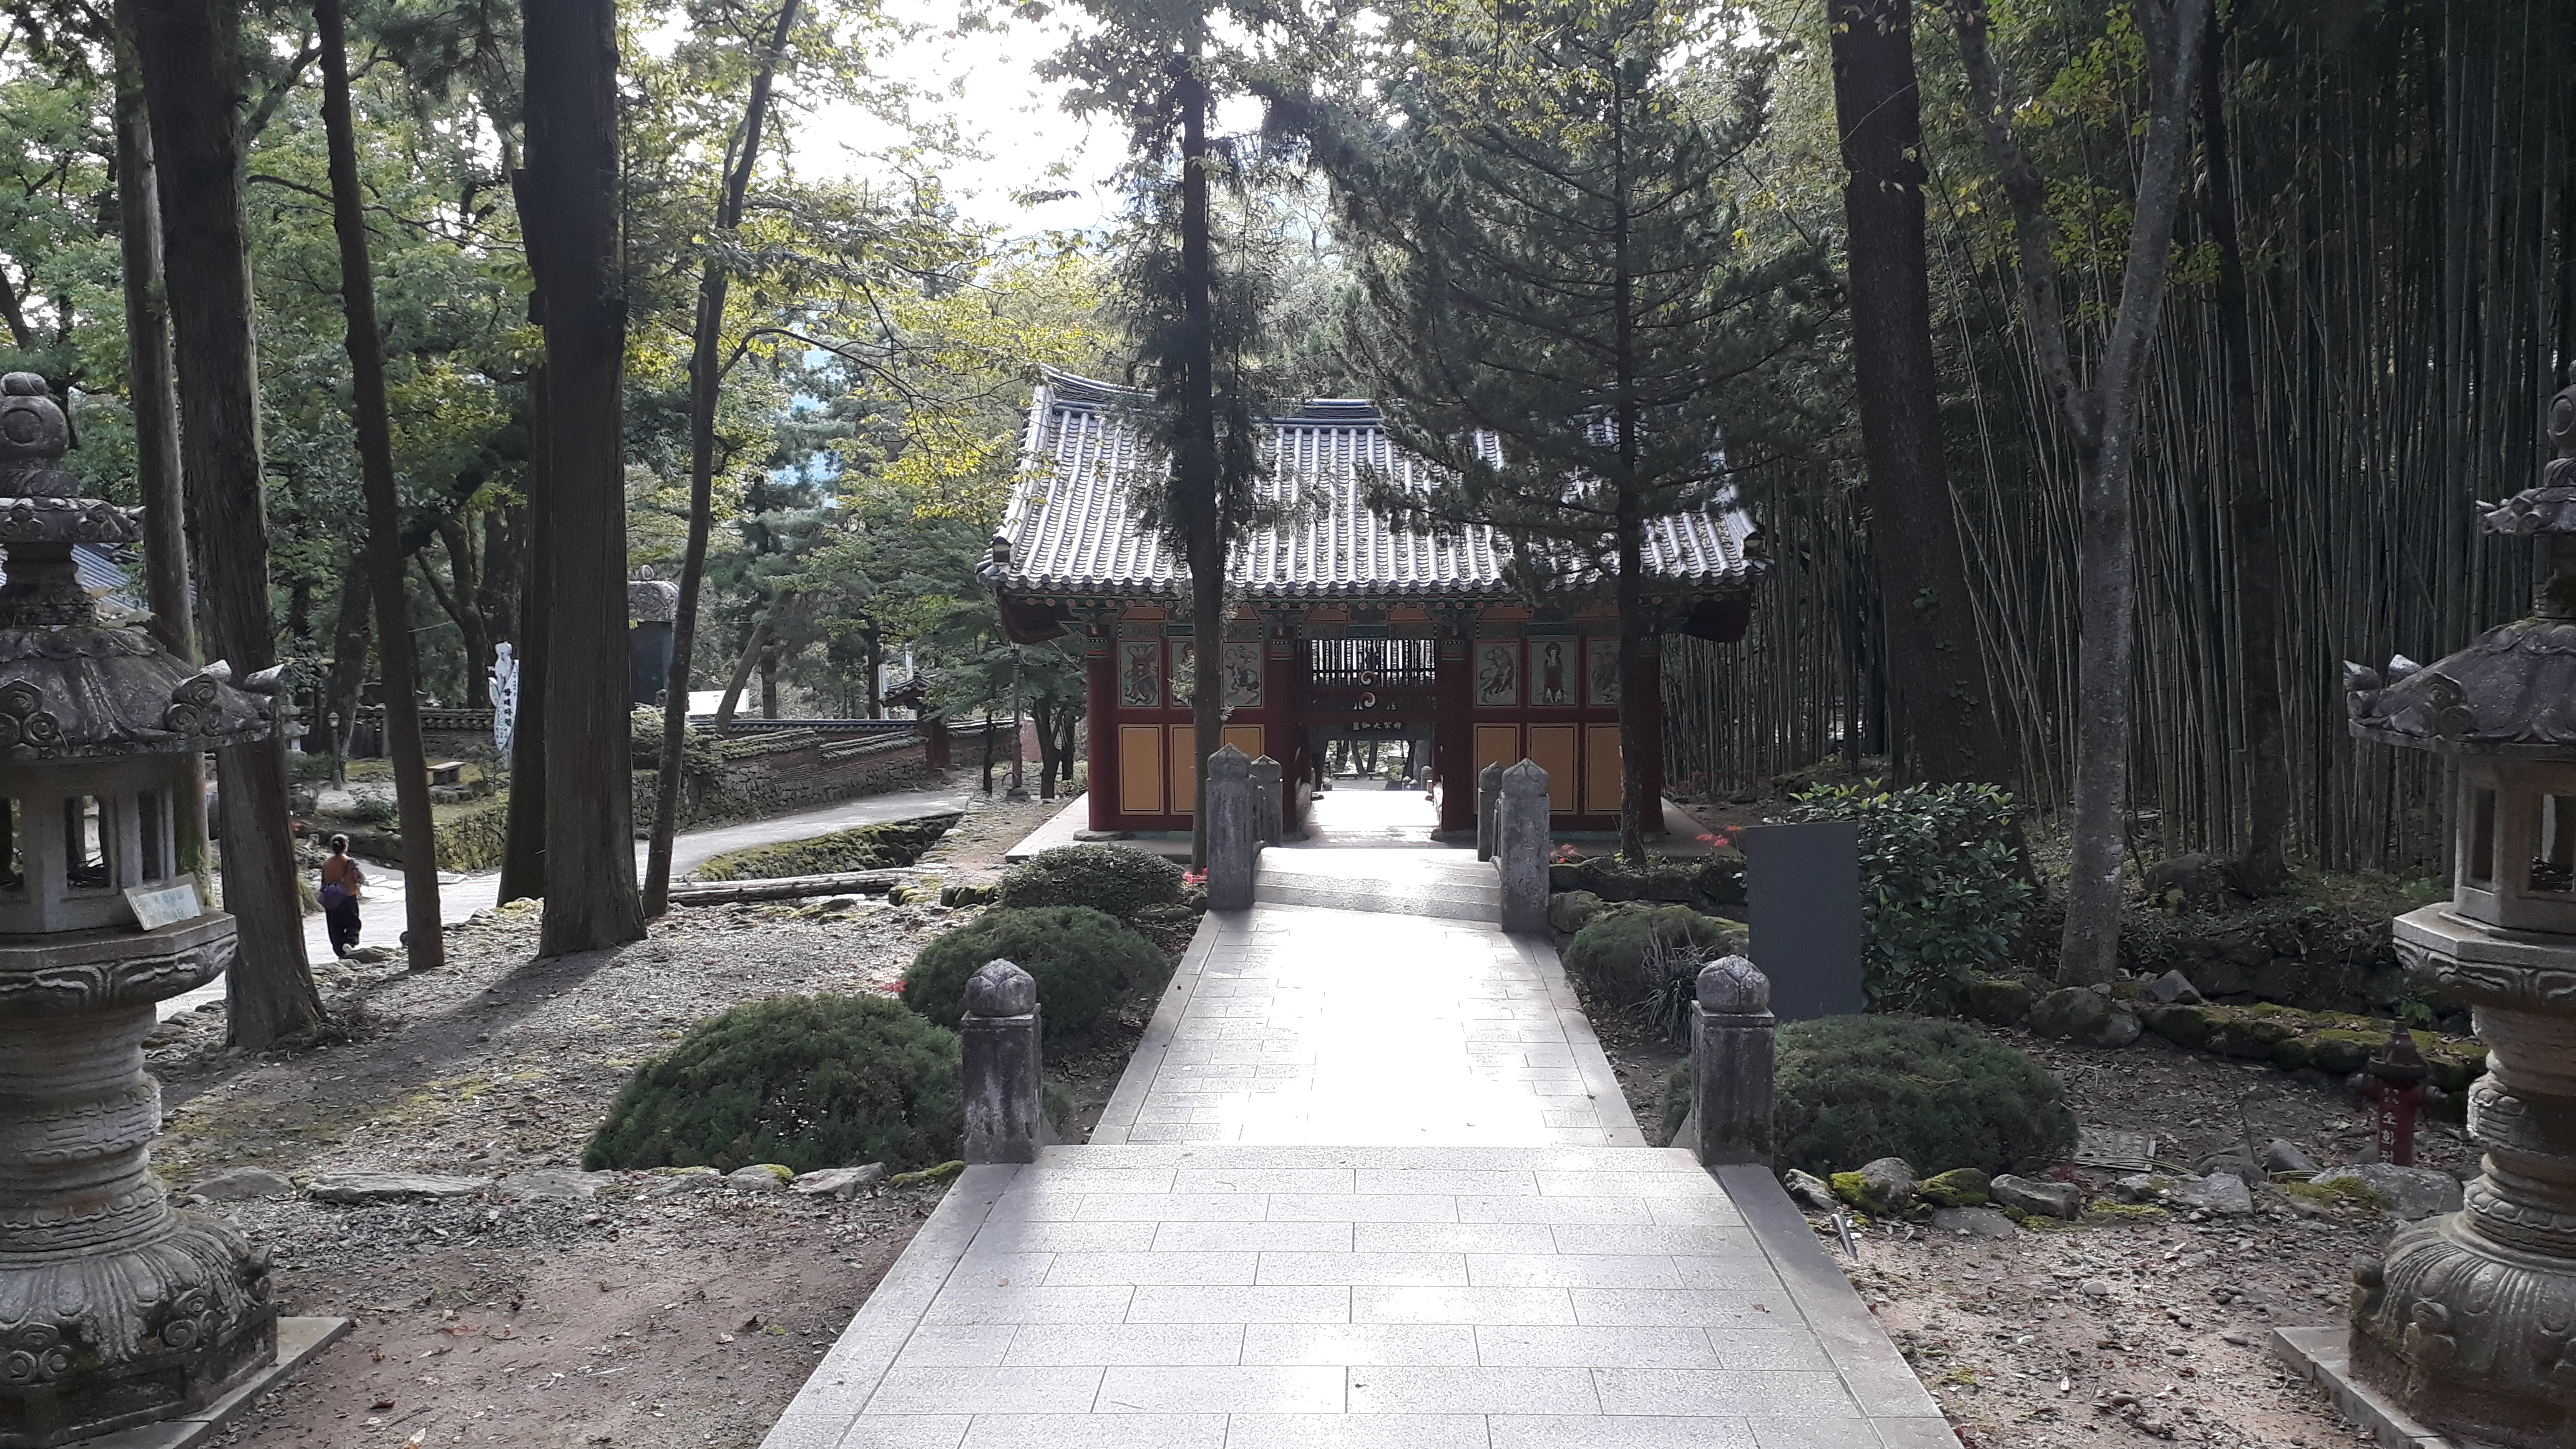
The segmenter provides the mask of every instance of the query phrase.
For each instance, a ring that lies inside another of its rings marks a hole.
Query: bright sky
[[[885,72],[932,94],[930,114],[948,116],[985,157],[959,167],[942,178],[964,214],[1019,235],[1052,229],[1093,229],[1105,226],[1119,210],[1120,197],[1105,181],[1124,156],[1125,132],[1112,117],[1088,122],[1068,115],[1058,106],[1063,86],[1038,79],[1038,65],[1064,42],[1063,12],[1042,22],[1010,21],[1005,29],[956,32],[956,0],[886,0],[886,12],[924,32],[885,61]],[[834,173],[866,165],[854,157],[898,139],[873,117],[842,106],[817,114],[803,127],[801,167],[809,172]],[[1015,203],[1013,194],[1027,191],[1072,191],[1076,196],[1034,207]]]

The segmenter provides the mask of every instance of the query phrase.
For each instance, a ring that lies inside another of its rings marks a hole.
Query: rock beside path
[[[2072,1183],[2034,1181],[2010,1173],[1993,1178],[1989,1192],[1996,1202],[2006,1207],[2018,1208],[2026,1213],[2049,1216],[2071,1221],[2080,1216],[2083,1205],[2083,1192]]]
[[[348,1205],[398,1201],[453,1198],[471,1195],[493,1185],[489,1178],[396,1172],[351,1171],[318,1176],[307,1182],[306,1195],[318,1201]]]
[[[1961,1207],[1939,1209],[1932,1214],[1931,1225],[1937,1231],[1952,1232],[1980,1238],[2001,1239],[2013,1237],[2019,1231],[2013,1222],[2002,1213],[1990,1208]]]
[[[2462,1206],[2462,1185],[2456,1177],[2437,1169],[2378,1163],[2367,1163],[2327,1168],[2311,1180],[2323,1187],[2339,1181],[2358,1181],[2389,1201],[2392,1214],[2410,1221],[2456,1211]]]
[[[883,1163],[873,1163],[862,1166],[828,1169],[799,1174],[790,1185],[794,1192],[809,1196],[826,1196],[847,1199],[861,1189],[885,1180],[888,1171]]]
[[[1913,1205],[1915,1194],[1915,1178],[1911,1165],[1901,1158],[1885,1157],[1866,1164],[1855,1172],[1833,1174],[1832,1183],[1834,1194],[1871,1215],[1886,1216],[1901,1214]]]
[[[1821,1213],[1831,1213],[1837,1210],[1839,1204],[1830,1185],[1822,1179],[1802,1170],[1790,1169],[1783,1177],[1784,1187],[1793,1200],[1806,1211]]]

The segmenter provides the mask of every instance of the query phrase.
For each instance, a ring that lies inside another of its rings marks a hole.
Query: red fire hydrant
[[[2429,1069],[2415,1047],[2409,1032],[2401,1025],[2393,1033],[2383,1054],[2370,1060],[2363,1068],[2361,1090],[2374,1099],[2376,1110],[2375,1136],[2378,1161],[2401,1166],[2413,1166],[2415,1121],[2420,1107],[2426,1098]]]

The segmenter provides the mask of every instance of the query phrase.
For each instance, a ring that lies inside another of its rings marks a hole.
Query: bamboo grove
[[[2140,554],[2131,844],[2144,852],[2236,849],[2248,779],[2234,491],[2254,482],[2269,494],[2277,546],[2279,687],[2287,729],[2293,853],[2328,868],[2436,874],[2443,864],[2443,777],[2427,758],[2356,744],[2345,736],[2338,662],[2435,657],[2527,607],[2534,558],[2476,533],[2471,504],[2529,487],[2543,458],[2539,419],[2576,346],[2576,168],[2576,11],[2544,0],[2344,6],[2241,0],[2225,9],[2224,96],[2249,281],[2259,479],[2237,477],[2222,442],[2223,394],[2207,224],[2187,195],[2172,284],[2143,383],[2135,499]],[[2044,814],[2066,805],[2075,653],[2074,468],[2019,322],[2008,237],[1960,95],[1958,58],[1932,6],[1915,18],[1929,157],[1933,294],[1948,461],[1997,708],[2019,751],[2022,793]],[[1746,478],[1774,560],[1742,646],[1683,645],[1666,669],[1675,778],[1700,772],[1721,790],[1839,754],[1884,754],[1891,706],[1875,588],[1854,447],[1844,444]],[[2116,289],[2135,101],[2120,86],[2119,7],[2021,6],[2004,41],[2030,109],[2050,116],[2052,206],[2067,226],[2070,304],[2099,334]],[[1821,227],[1839,219],[1829,196],[1794,190],[1801,149],[1830,151],[1832,110],[1791,75],[1770,173],[1785,206]],[[1802,39],[1807,72],[1825,68],[1818,6],[1768,16]],[[2205,147],[2192,186],[2208,185]]]

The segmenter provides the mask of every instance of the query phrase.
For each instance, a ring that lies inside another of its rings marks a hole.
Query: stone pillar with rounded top
[[[1507,932],[1534,933],[1547,931],[1549,823],[1548,773],[1526,758],[1502,773],[1496,809],[1495,856],[1501,883],[1501,926]]]
[[[155,1003],[216,978],[236,951],[231,917],[203,907],[186,822],[199,809],[193,765],[199,753],[261,739],[275,727],[275,670],[239,683],[222,662],[198,669],[170,655],[145,628],[105,623],[74,572],[75,546],[129,544],[141,538],[140,512],[77,496],[72,475],[58,467],[69,429],[39,376],[15,372],[0,379],[0,546],[7,558],[0,613],[0,823],[7,836],[0,862],[0,1449],[36,1449],[194,1413],[275,1361],[278,1337],[267,1260],[221,1221],[173,1209],[150,1171],[149,1145],[161,1119],[158,1085],[144,1070],[142,1040],[156,1025]]]
[[[1477,859],[1492,860],[1495,850],[1495,821],[1504,766],[1498,761],[1487,763],[1479,772],[1476,778]]]
[[[970,1164],[1034,1162],[1043,1134],[1042,1019],[1034,980],[1026,970],[1003,958],[987,962],[968,981],[964,991],[965,1013],[961,1022],[961,1087],[965,1125],[963,1160]]]
[[[1253,874],[1260,844],[1254,826],[1250,760],[1236,747],[1228,743],[1207,758],[1207,888],[1210,909],[1224,911],[1248,910],[1253,903]]]
[[[1703,1165],[1771,1164],[1774,1151],[1774,1014],[1769,1010],[1770,982],[1745,956],[1729,956],[1705,965],[1698,974],[1692,1011],[1691,1108],[1692,1139],[1686,1143]]]
[[[2485,1151],[2482,1174],[2466,1185],[2461,1211],[2399,1230],[2381,1255],[2355,1266],[2350,1360],[2357,1375],[2436,1431],[2517,1449],[2576,1446],[2576,530],[2576,387],[2553,398],[2547,427],[2557,450],[2538,486],[2484,512],[2486,532],[2547,541],[2552,565],[2527,618],[2492,629],[2465,649],[2421,668],[2400,657],[2382,671],[2346,665],[2347,702],[2355,737],[2441,754],[2458,762],[2454,898],[2395,919],[2392,943],[2418,983],[2470,1004],[2488,1068],[2469,1090],[2468,1129]]]
[[[1255,824],[1255,840],[1262,845],[1278,844],[1282,838],[1284,815],[1283,791],[1284,779],[1281,764],[1264,754],[1251,760],[1249,767],[1250,788]]]

